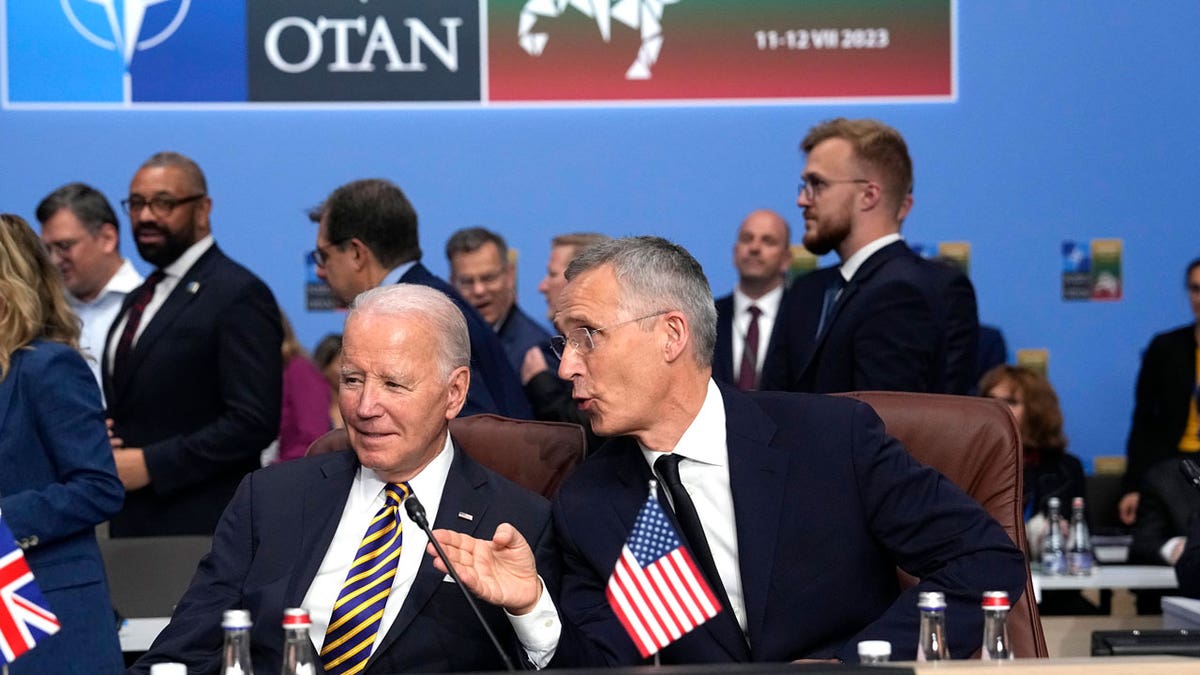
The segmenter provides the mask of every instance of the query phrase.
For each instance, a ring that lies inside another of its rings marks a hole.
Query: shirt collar
[[[380,287],[399,283],[401,278],[413,267],[417,264],[418,260],[413,260],[403,263],[389,271],[380,284]]]
[[[706,464],[717,466],[726,466],[728,455],[726,445],[726,414],[722,396],[719,388],[710,377],[705,399],[700,410],[672,450],[672,453]],[[646,448],[638,443],[645,459],[653,471],[654,463],[663,453]]]
[[[205,253],[214,245],[214,239],[210,233],[190,246],[174,261],[162,269],[166,276],[178,279],[183,277],[200,258]]]
[[[839,269],[844,280],[848,282],[867,259],[877,251],[897,241],[902,241],[903,237],[898,233],[892,233],[879,238],[862,247],[841,264]]]
[[[408,481],[413,494],[419,498],[426,511],[430,523],[435,522],[437,505],[441,502],[441,497],[454,455],[453,445],[447,430],[442,449],[437,456],[426,465],[418,474]],[[381,494],[387,483],[372,469],[360,466],[358,478],[358,488],[365,499],[369,502]]]
[[[85,307],[98,304],[110,293],[117,293],[125,296],[142,284],[143,278],[133,266],[129,258],[124,258],[122,263],[97,296],[91,302],[84,302],[68,293],[68,299],[73,307]]]
[[[762,311],[762,315],[766,318],[771,318],[777,314],[782,298],[784,288],[782,284],[757,299],[751,299],[736,286],[733,293],[734,301],[734,317],[740,317],[745,313],[751,304],[755,305]]]

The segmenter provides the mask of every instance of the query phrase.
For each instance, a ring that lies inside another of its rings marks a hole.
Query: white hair
[[[426,321],[438,337],[436,346],[439,371],[443,378],[448,377],[453,370],[462,366],[469,366],[471,355],[469,334],[463,314],[454,302],[443,292],[424,285],[402,283],[379,287],[362,293],[356,297],[351,306],[347,319],[347,324],[355,315],[388,316],[412,315],[412,319]]]

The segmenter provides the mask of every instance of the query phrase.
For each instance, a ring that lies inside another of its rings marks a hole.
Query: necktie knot
[[[390,483],[385,486],[384,491],[386,505],[390,507],[399,507],[411,494],[411,488],[406,481],[401,483]]]
[[[762,314],[762,310],[758,306],[751,304],[747,310],[750,315],[752,320],[758,319]]]
[[[670,488],[674,488],[678,486],[682,486],[678,466],[683,459],[682,455],[676,455],[673,453],[668,453],[658,458],[655,462],[655,469],[665,484]]]

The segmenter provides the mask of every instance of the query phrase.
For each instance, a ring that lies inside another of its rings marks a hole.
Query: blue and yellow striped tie
[[[407,483],[385,485],[385,505],[376,514],[369,525],[334,606],[320,655],[326,672],[330,675],[349,675],[361,672],[370,657],[396,571],[402,544],[401,504],[411,491]]]

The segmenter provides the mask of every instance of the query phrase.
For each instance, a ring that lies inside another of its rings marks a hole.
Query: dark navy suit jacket
[[[102,370],[110,417],[114,420],[114,435],[123,439],[127,447],[143,448],[152,484],[128,493],[123,511],[110,521],[111,536],[210,534],[242,477],[260,466],[260,452],[276,438],[280,424],[282,379],[282,331],[278,307],[270,290],[257,276],[230,259],[214,244],[192,265],[145,328],[131,352],[125,372],[115,379],[106,364]],[[109,343],[119,338],[115,332],[137,293],[131,293],[109,332]]]
[[[99,392],[88,365],[77,351],[58,343],[36,340],[27,348],[14,352],[8,374],[0,383],[0,512],[17,541],[49,606],[62,623],[62,629],[8,667],[13,675],[67,672],[87,664],[89,673],[118,673],[123,665],[103,562],[94,535],[94,528],[119,510],[125,492],[116,474],[105,428]]]
[[[526,314],[515,304],[514,304],[497,333],[509,359],[510,364],[515,372],[519,374],[527,351],[531,348],[538,347],[548,343],[551,336],[545,329]]]
[[[400,277],[399,282],[424,285],[440,291],[453,300],[463,314],[469,331],[471,350],[471,379],[466,403],[460,414],[464,416],[483,413],[491,413],[521,419],[532,419],[533,415],[517,374],[511,365],[507,354],[494,330],[487,324],[473,307],[447,283],[430,272],[418,261]]]
[[[1178,453],[1178,445],[1186,427],[1190,404],[1196,393],[1196,343],[1194,323],[1155,335],[1143,354],[1137,380],[1134,412],[1127,442],[1127,467],[1123,485],[1124,492],[1138,491],[1142,476],[1151,465]]]
[[[804,658],[857,660],[856,643],[866,638],[891,641],[894,659],[914,659],[918,631],[917,592],[937,589],[947,594],[951,655],[962,659],[977,650],[983,622],[979,602],[985,590],[1005,590],[1015,602],[1025,586],[1025,560],[1000,526],[976,503],[933,469],[917,464],[897,441],[885,435],[881,421],[867,405],[852,400],[772,392],[741,393],[723,385],[729,465],[742,587],[748,620],[748,645],[730,611],[723,612],[661,652],[662,663],[785,661]],[[605,587],[638,512],[648,495],[649,468],[635,441],[626,437],[613,439],[582,464],[560,489],[554,503],[555,526],[563,556],[561,611],[567,621],[553,666],[622,665],[642,662],[636,648],[605,600]],[[922,579],[917,586],[900,593],[896,566]]]
[[[171,622],[130,672],[147,673],[152,663],[175,660],[188,664],[190,672],[217,672],[222,642],[221,615],[225,609],[249,609],[252,619],[252,659],[256,673],[280,672],[283,642],[281,623],[284,609],[300,606],[334,536],[359,463],[350,450],[273,465],[246,477],[218,527],[211,552],[201,560],[193,582],[175,609]],[[365,674],[502,670],[502,663],[458,588],[433,567],[432,558],[426,556],[396,619],[368,662]],[[500,522],[512,523],[539,553],[539,568],[549,584],[556,575],[548,503],[541,497],[519,487],[467,458],[457,446],[433,528],[452,529],[490,540]],[[494,632],[507,646],[514,661],[520,656],[511,626],[500,608],[478,603]],[[474,515],[473,521],[456,517],[461,512]]]
[[[732,347],[735,337],[733,327],[734,299],[733,293],[715,300],[717,315],[717,328],[712,367],[712,376],[717,381],[736,386],[739,374],[740,364],[733,364]],[[771,334],[767,349],[768,354],[776,347],[778,336],[779,318],[777,315]],[[764,357],[764,369],[770,361]],[[785,299],[788,293],[785,289],[783,296]],[[782,298],[780,308],[784,307]],[[740,336],[736,339],[745,339]]]
[[[886,246],[869,257],[844,288],[820,334],[816,334],[826,290],[840,272],[836,266],[822,269],[795,280],[782,306],[777,324],[777,347],[769,352],[762,379],[762,389],[828,393],[863,390],[883,390],[966,394],[973,379],[978,338],[978,324],[973,286],[961,271],[916,256],[902,240]]]

